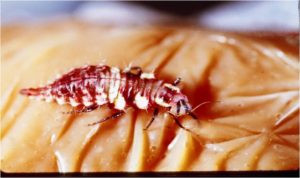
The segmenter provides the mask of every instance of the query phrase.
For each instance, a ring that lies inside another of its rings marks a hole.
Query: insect
[[[150,121],[144,129],[148,129],[157,116],[160,109],[163,110],[170,114],[175,121],[180,127],[185,129],[178,120],[179,117],[189,115],[196,119],[197,119],[193,113],[187,97],[181,91],[177,86],[182,79],[178,78],[171,84],[163,81],[156,78],[153,73],[144,73],[140,67],[127,67],[122,71],[118,68],[105,65],[89,65],[84,67],[74,69],[63,75],[52,83],[43,87],[22,89],[20,93],[27,96],[44,100],[48,102],[55,101],[59,104],[68,104],[72,106],[74,110],[70,113],[79,113],[90,112],[104,105],[107,105],[111,108],[116,110],[116,112],[110,116],[89,125],[94,125],[110,119],[119,117],[124,114],[126,109],[130,107],[143,110],[148,110],[153,112],[152,117]]]

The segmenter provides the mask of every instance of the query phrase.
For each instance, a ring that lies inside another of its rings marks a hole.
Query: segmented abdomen
[[[48,101],[55,100],[60,104],[68,103],[74,107],[81,105],[86,107],[95,106],[100,106],[109,103],[113,105],[116,109],[123,110],[128,106],[134,106],[140,109],[147,109],[155,104],[155,98],[159,95],[163,93],[160,89],[162,85],[162,81],[153,78],[149,79],[140,77],[140,75],[136,75],[129,72],[122,72],[117,68],[102,65],[100,66],[89,66],[75,69],[64,75],[51,84],[41,88],[33,89],[25,89],[21,90],[21,93],[33,96],[38,96]]]
[[[107,103],[106,97],[104,97],[107,92],[107,83],[109,83],[110,71],[108,66],[87,66],[89,67],[79,68],[75,69],[64,75],[48,87],[48,96],[53,98],[60,104],[68,103],[74,106],[83,105],[87,107],[97,104],[102,105]]]

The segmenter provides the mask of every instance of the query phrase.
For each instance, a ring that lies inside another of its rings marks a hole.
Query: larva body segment
[[[129,107],[145,110],[155,110],[162,108],[166,110],[171,114],[176,117],[184,115],[191,114],[191,108],[186,96],[174,85],[166,83],[162,80],[156,79],[153,74],[143,73],[139,67],[128,68],[122,71],[117,68],[104,65],[90,65],[88,66],[74,69],[67,73],[50,84],[40,88],[35,88],[23,89],[19,92],[24,95],[41,98],[49,102],[53,100],[60,104],[69,104],[75,108],[81,108],[86,111],[91,111],[103,105],[107,104],[113,108],[120,111],[124,111]]]

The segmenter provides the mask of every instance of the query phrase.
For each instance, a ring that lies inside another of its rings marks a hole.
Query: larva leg
[[[93,106],[85,107],[81,110],[78,111],[82,113],[89,112],[90,112],[98,108],[100,106],[98,105],[91,105]]]
[[[144,129],[145,130],[147,130],[153,122],[157,116],[158,114],[158,110],[159,109],[155,108],[151,119],[150,121]]]
[[[176,86],[181,82],[181,78],[179,76],[173,83],[174,86]]]
[[[176,117],[173,117],[173,118],[178,126],[183,129],[190,132],[190,130],[184,127],[179,121]]]
[[[76,114],[90,112],[98,108],[100,106],[96,105],[91,105],[93,106],[86,107],[74,108],[70,111],[66,112],[63,112],[63,114]]]
[[[62,112],[62,114],[71,114],[75,113],[74,110],[74,109],[71,110],[66,112]]]
[[[122,111],[119,111],[115,113],[114,114],[99,121],[95,122],[91,124],[88,124],[88,126],[92,126],[106,121],[110,119],[112,119],[117,118],[121,116],[126,112]]]
[[[74,114],[81,113],[80,110],[81,112],[82,108],[81,106],[77,107],[72,107],[72,110],[65,112],[61,112],[64,114]]]

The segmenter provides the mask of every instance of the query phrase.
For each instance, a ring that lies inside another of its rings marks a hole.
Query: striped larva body
[[[20,92],[21,94],[42,99],[48,102],[55,101],[59,104],[69,104],[74,108],[74,112],[90,112],[104,105],[107,105],[119,111],[113,115],[102,120],[97,123],[122,115],[127,108],[130,107],[143,110],[154,110],[151,122],[146,126],[148,128],[158,113],[158,109],[163,109],[172,115],[178,125],[182,127],[178,121],[177,118],[188,114],[195,117],[191,111],[191,107],[186,96],[185,96],[176,85],[180,82],[177,80],[172,84],[167,83],[162,80],[156,79],[153,73],[143,73],[139,67],[130,67],[122,71],[117,68],[104,65],[91,65],[74,69],[60,77],[52,83],[43,87],[23,89]]]

